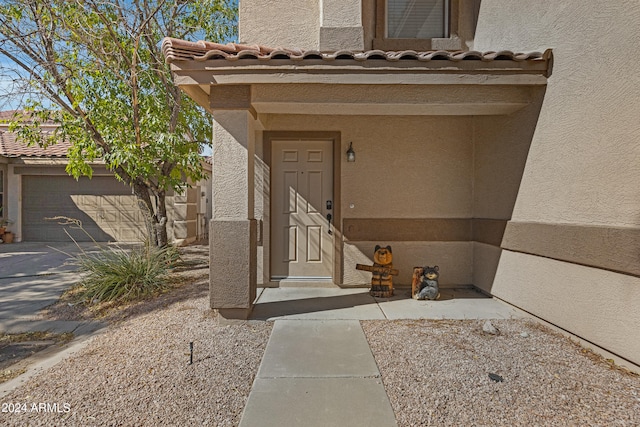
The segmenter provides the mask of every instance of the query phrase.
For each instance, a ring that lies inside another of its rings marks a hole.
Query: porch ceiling
[[[209,111],[244,109],[256,114],[377,115],[485,115],[508,114],[523,108],[531,102],[532,87],[545,85],[551,71],[552,59],[551,51],[540,53],[484,52],[351,52],[351,51],[328,53],[266,48],[262,46],[225,45],[203,42],[195,43],[166,38],[162,47],[174,76],[174,83]]]

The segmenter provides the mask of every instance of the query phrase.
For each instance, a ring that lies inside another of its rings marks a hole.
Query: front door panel
[[[331,209],[333,202],[333,142],[329,140],[297,141],[272,141],[271,202],[271,275],[274,280],[287,279],[310,280],[331,278],[333,267],[333,237],[326,214],[334,215]]]

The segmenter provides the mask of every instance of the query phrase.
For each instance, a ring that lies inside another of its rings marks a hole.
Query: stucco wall
[[[363,30],[361,14],[362,10],[360,0],[299,0],[295,1],[273,0],[240,1],[239,40],[244,43],[255,43],[264,45],[306,49],[316,49],[324,51],[332,51],[344,49],[363,50]]]
[[[544,95],[544,88],[530,88],[531,104],[523,109],[509,115],[491,116],[477,116],[473,118],[474,160],[473,195],[473,217],[484,219],[511,220],[531,142],[534,134]],[[500,255],[500,247],[479,243],[473,243],[473,284],[486,292],[491,293]]]
[[[351,141],[356,154],[356,163],[347,163],[343,155],[341,159],[341,206],[342,218],[374,218],[378,219],[399,218],[411,219],[430,218],[472,218],[472,200],[473,151],[472,134],[473,119],[469,117],[441,116],[432,117],[272,115],[266,121],[267,130],[290,131],[337,131],[341,133],[342,153],[346,152]],[[459,285],[472,283],[472,242],[430,242],[389,240],[384,242],[358,241],[347,241],[344,248],[344,284],[365,284],[370,277],[355,270],[355,263],[371,263],[375,244],[393,245],[395,264],[402,271],[395,283],[408,285],[411,281],[412,267],[427,264],[440,264],[443,285]],[[268,252],[268,242],[264,242],[264,250]],[[265,218],[265,228],[269,224]]]
[[[594,224],[640,227],[640,187],[637,182],[640,175],[640,144],[640,129],[637,125],[640,111],[640,75],[636,61],[632,60],[640,51],[637,41],[640,36],[640,3],[635,0],[610,2],[558,1],[516,1],[482,0],[474,48],[481,50],[511,49],[519,52],[554,48],[554,65],[532,146],[514,216],[522,221]]]
[[[639,335],[640,313],[637,306],[640,299],[640,280],[634,277],[622,275],[611,272],[509,251],[503,251],[494,287],[501,298],[575,334],[635,363],[640,365],[640,339]],[[593,289],[599,290],[594,294]]]
[[[240,1],[239,8],[239,39],[241,43],[254,43],[267,46],[308,49],[319,49],[320,0],[253,0],[251,1]]]
[[[356,163],[348,163],[342,158],[342,218],[470,218],[472,214],[472,156],[473,152],[472,135],[472,120],[468,117],[441,116],[437,117],[323,116],[296,116],[282,115],[272,117],[269,122],[269,129],[293,131],[315,130],[341,131],[342,151],[346,152],[351,141],[356,154]]]
[[[528,51],[554,48],[554,64],[531,145],[512,220],[515,225],[525,223],[601,227],[605,237],[607,227],[625,227],[636,233],[640,225],[640,128],[637,123],[640,112],[640,75],[635,58],[640,52],[637,41],[640,34],[640,3],[634,0],[623,0],[612,2],[556,1],[552,0],[526,1],[482,0],[475,42],[475,49]],[[583,338],[635,362],[640,363],[640,320],[636,309],[640,304],[640,280],[637,276],[598,269],[537,256],[505,250],[501,256],[493,289],[494,294]],[[565,252],[588,253],[581,247],[566,247]],[[633,246],[618,248],[633,257]],[[600,243],[595,240],[589,243],[595,251]]]
[[[474,176],[473,213],[475,218],[510,219],[513,212],[529,150],[535,129],[544,94],[544,88],[531,88],[532,103],[523,109],[509,115],[493,116],[475,116],[473,124],[474,152]]]

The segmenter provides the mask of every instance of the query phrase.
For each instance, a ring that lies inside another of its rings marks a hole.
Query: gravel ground
[[[117,314],[110,312],[108,318],[116,323],[77,354],[29,380],[26,384],[0,400],[3,411],[24,409],[28,412],[0,412],[0,425],[7,426],[151,426],[162,425],[181,426],[192,425],[237,426],[267,343],[272,325],[265,322],[220,326],[208,306],[207,281],[193,269],[187,269],[187,275],[198,280],[157,298],[126,307]],[[72,317],[85,314],[66,312],[60,307],[49,312]],[[189,342],[194,342],[194,363],[189,365]]]
[[[179,288],[159,297],[121,307],[106,306],[93,310],[72,305],[64,300],[44,312],[43,318],[76,320],[93,318],[97,315],[113,325],[77,354],[29,380],[25,385],[1,399],[0,426],[69,426],[192,425],[237,426],[239,422],[273,325],[261,322],[220,326],[208,307],[206,246],[185,248],[185,265],[176,271],[173,278]],[[483,331],[484,321],[363,321],[362,325],[378,365],[399,426],[566,426],[640,426],[640,377],[616,368],[603,359],[566,338],[532,321],[512,320],[492,321],[499,334],[493,335]],[[194,364],[189,366],[189,342],[194,342]],[[502,382],[490,380],[489,374],[500,375]]]
[[[614,367],[598,356],[562,336],[534,322],[526,320],[491,321],[500,334],[494,335],[483,332],[484,321],[367,321],[362,324],[381,373],[383,382],[400,426],[640,426],[640,377]],[[489,378],[489,373],[499,375],[504,380],[498,383]]]

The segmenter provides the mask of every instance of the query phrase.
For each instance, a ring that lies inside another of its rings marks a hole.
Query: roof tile
[[[185,60],[206,61],[204,60],[223,59],[229,61],[235,61],[243,59],[257,59],[265,62],[276,59],[283,59],[295,61],[302,61],[314,59],[319,59],[330,63],[345,59],[360,61],[375,60],[385,60],[391,62],[403,60],[416,60],[421,62],[441,60],[456,62],[460,61],[473,60],[486,62],[502,60],[517,61],[547,60],[551,54],[550,49],[545,52],[516,53],[504,50],[499,52],[491,51],[484,52],[474,51],[431,51],[419,52],[411,50],[401,51],[386,51],[378,50],[362,51],[343,50],[332,52],[323,52],[315,50],[306,51],[298,49],[272,48],[259,45],[246,45],[233,43],[221,44],[203,41],[193,42],[168,37],[163,40],[162,47],[165,58],[168,63],[175,61]]]
[[[62,142],[43,148],[39,146],[30,146],[20,140],[15,133],[0,129],[0,156],[16,158],[19,157],[36,157],[59,158],[63,158],[67,156],[67,152],[71,146],[69,142]]]

